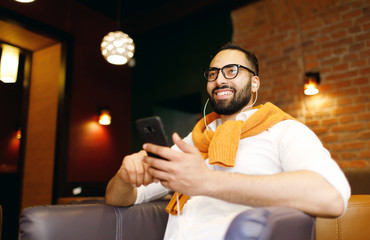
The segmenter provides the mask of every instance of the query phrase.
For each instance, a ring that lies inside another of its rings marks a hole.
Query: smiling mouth
[[[222,98],[226,98],[234,94],[236,91],[233,87],[225,85],[223,86],[219,86],[214,88],[212,92],[214,95],[215,96]]]
[[[221,91],[214,94],[217,96],[231,95],[232,93],[232,91]]]

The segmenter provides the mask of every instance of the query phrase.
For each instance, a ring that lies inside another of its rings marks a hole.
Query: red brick
[[[331,57],[333,58],[324,59],[326,60],[321,60],[321,66],[325,66],[330,65],[337,64],[341,62],[339,57]]]
[[[368,131],[363,131],[358,134],[358,138],[361,139],[370,139],[370,130],[366,130]]]
[[[338,141],[338,136],[336,135],[327,135],[329,136],[324,136],[322,137],[322,141],[326,143],[329,142],[334,142]]]
[[[367,16],[363,16],[356,19],[355,18],[354,24],[357,24],[362,25],[362,24],[370,21],[370,14],[367,14]]]
[[[353,159],[357,159],[357,154],[353,152],[344,152],[340,154],[342,158],[342,159],[353,160]]]
[[[359,54],[359,56],[362,60],[362,58],[368,58],[370,55],[370,48],[369,50],[363,51],[362,50]]]
[[[335,151],[340,151],[351,150],[355,150],[364,149],[365,145],[365,143],[363,142],[354,142],[350,143],[346,143],[338,144],[333,145],[333,149],[335,149]]]
[[[304,31],[312,29],[316,29],[320,28],[323,24],[321,20],[321,19],[316,18],[314,19],[310,19],[301,23],[301,29]]]
[[[357,51],[355,52],[363,50],[365,47],[365,43],[363,42],[356,42],[356,43],[349,45],[349,50],[350,52]]]
[[[346,37],[347,31],[347,30],[342,30],[335,32],[330,35],[331,37],[331,39],[339,39],[337,38],[342,39],[345,35]]]
[[[340,123],[344,123],[353,122],[355,118],[353,117],[355,116],[343,116],[345,117],[340,117],[339,120]]]
[[[370,121],[370,112],[366,112],[364,113],[359,113],[356,117],[357,120],[361,120]]]
[[[362,123],[352,123],[350,124],[345,124],[334,126],[332,127],[332,131],[335,132],[347,132],[363,130],[365,127],[366,126]]]
[[[353,61],[358,60],[359,56],[360,55],[356,52],[352,52],[348,54],[347,54],[342,57],[344,60],[345,61],[349,61],[349,62]]]
[[[325,50],[317,54],[317,56],[313,55],[315,57],[319,59],[321,59],[332,55],[332,51],[330,50]],[[309,60],[308,58],[307,60]]]
[[[334,25],[330,25],[322,28],[321,31],[323,33],[329,33],[337,31],[342,29],[346,29],[350,27],[351,26],[351,22],[349,21],[342,22],[340,21],[335,23],[338,23]]]
[[[359,105],[355,106],[352,106],[339,108],[334,110],[333,113],[333,114],[337,115],[344,114],[355,113],[364,111],[366,109],[365,105]]]
[[[342,98],[338,98],[337,100],[337,104],[340,106],[352,104],[352,97],[348,96]]]
[[[341,97],[351,96],[356,95],[359,93],[359,90],[356,86],[356,88],[338,88],[337,90],[333,91],[330,92],[330,95],[336,98]]]
[[[333,118],[329,118],[331,119],[326,119],[322,120],[322,124],[325,125],[332,125],[337,123],[337,119]]]
[[[319,125],[319,121],[318,120],[315,120],[311,121],[306,121],[305,124],[309,127],[311,127]]]
[[[342,168],[351,167],[365,167],[369,165],[369,163],[367,161],[363,160],[356,160],[342,159],[341,161],[337,161],[338,165]]]
[[[346,81],[341,81],[336,84],[336,87],[341,89],[344,88],[345,88],[352,85],[352,81],[350,80],[344,80]]]
[[[328,128],[326,127],[313,127],[310,129],[314,132],[316,133],[314,134],[320,135],[328,132]]]
[[[326,79],[327,80],[334,80],[347,79],[357,75],[357,71],[347,71],[349,72],[339,73],[335,73],[327,76]]]
[[[356,34],[356,33],[360,33],[362,30],[360,26],[358,25],[354,25],[356,26],[350,26],[352,27],[348,28],[349,33]]]
[[[359,85],[364,85],[369,84],[369,78],[363,77],[361,77],[353,80],[354,84]]]
[[[370,151],[364,151],[359,153],[359,157],[364,158],[370,158]]]
[[[370,23],[365,23],[363,26],[364,31],[366,31],[370,30]]]
[[[347,37],[340,39],[332,41],[331,41],[327,43],[322,44],[322,48],[327,49],[333,48],[343,45],[348,45],[354,42],[353,38],[351,37]]]
[[[309,71],[309,70],[316,69],[319,67],[319,63],[316,61],[311,61],[313,62],[309,62],[305,64],[305,69]]]
[[[367,60],[363,59],[359,59],[361,60],[356,60],[351,62],[351,67],[354,68],[363,67],[368,65]]]
[[[335,83],[331,83],[333,84],[321,84],[318,86],[320,91],[325,92],[327,92],[333,90],[335,87],[336,86]]]
[[[348,63],[342,63],[344,64],[339,64],[335,66],[332,67],[333,71],[341,71],[348,70]]]
[[[337,55],[339,55],[345,52],[347,52],[347,48],[342,46],[337,47],[339,48],[333,50],[333,53]]]
[[[357,17],[362,16],[362,9],[358,9],[354,10],[342,15],[342,19],[346,20],[347,19],[352,19]]]
[[[329,14],[331,13],[324,15],[322,19],[323,19],[325,25],[330,25],[334,23],[337,23],[339,21],[340,17],[338,14]]]
[[[363,86],[365,87],[361,87],[360,92],[364,94],[369,94],[370,90],[370,86]]]
[[[370,74],[370,67],[369,67],[359,70],[359,73],[363,75]]]
[[[360,96],[362,95],[358,96],[357,96],[353,98],[354,102],[355,103],[359,103],[368,102],[369,100],[369,95]]]

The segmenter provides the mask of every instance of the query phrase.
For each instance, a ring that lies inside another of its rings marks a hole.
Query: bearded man
[[[255,55],[232,43],[226,43],[215,52],[208,68],[204,70],[204,76],[207,81],[207,92],[214,111],[199,121],[189,135],[182,140],[176,132],[172,136],[175,145],[171,148],[145,143],[142,151],[125,157],[119,170],[109,183],[106,192],[106,204],[118,206],[126,206],[156,200],[171,192],[175,193],[167,207],[169,218],[164,239],[223,239],[230,223],[236,215],[251,208],[263,206],[283,206],[292,207],[314,216],[327,217],[338,217],[344,213],[350,196],[350,187],[343,173],[318,138],[311,130],[271,103],[267,103],[253,108],[260,85],[258,61]],[[147,156],[148,152],[158,155],[164,159]]]

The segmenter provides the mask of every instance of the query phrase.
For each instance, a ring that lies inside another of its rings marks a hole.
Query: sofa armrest
[[[351,239],[362,240],[369,239],[370,233],[370,195],[352,195],[349,200],[348,206],[346,211],[344,215],[338,218],[333,219],[325,218],[316,218],[316,240],[334,240],[338,239],[347,240],[353,240]]]
[[[20,226],[19,239],[22,240],[76,240],[87,239],[91,240],[120,239],[163,239],[168,217],[165,208],[168,202],[166,201],[158,201],[154,202],[126,207],[115,207],[102,204],[87,204],[57,205],[37,206],[24,209],[21,214],[20,219]]]
[[[256,208],[240,213],[232,222],[226,234],[225,240],[240,240],[238,239],[249,240],[255,239],[264,240],[287,240],[292,239],[309,240],[314,239],[315,219],[311,216],[304,213],[296,209],[285,207],[267,207],[263,208]]]

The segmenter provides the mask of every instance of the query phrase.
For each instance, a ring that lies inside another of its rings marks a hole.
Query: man
[[[151,144],[144,144],[142,151],[125,157],[120,169],[107,185],[106,204],[124,206],[154,200],[167,194],[170,190],[176,191],[167,209],[170,214],[164,239],[222,239],[232,219],[239,213],[256,206],[286,206],[296,208],[314,216],[329,217],[338,217],[344,213],[350,194],[350,189],[346,178],[312,131],[270,103],[252,109],[260,83],[258,75],[258,61],[253,54],[232,43],[227,43],[216,51],[208,69],[204,71],[207,82],[207,90],[212,107],[215,111],[199,121],[192,132],[183,141],[175,132],[172,137],[175,145],[171,148],[163,147]],[[147,152],[156,154],[168,160],[147,157]]]

